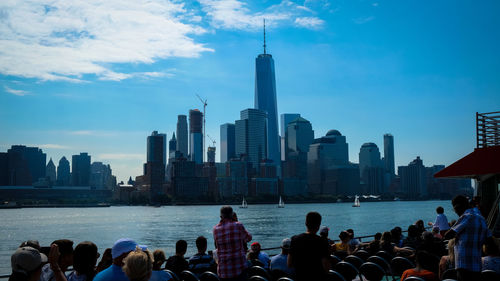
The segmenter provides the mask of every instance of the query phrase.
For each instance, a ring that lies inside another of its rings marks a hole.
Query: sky
[[[383,133],[394,134],[396,166],[406,165],[419,155],[427,167],[436,164],[449,165],[475,149],[475,112],[500,111],[500,22],[498,1],[418,1],[406,0],[384,1],[328,1],[324,0],[276,1],[203,0],[197,1],[157,0],[2,0],[0,4],[0,152],[5,152],[12,145],[21,144],[40,147],[56,164],[62,156],[88,152],[94,161],[109,163],[120,182],[142,174],[142,165],[146,160],[146,138],[155,130],[166,134],[169,140],[176,127],[177,115],[203,107],[196,94],[207,100],[206,132],[215,141],[219,160],[219,125],[239,119],[240,110],[254,107],[255,57],[263,51],[262,20],[266,19],[267,50],[275,60],[278,113],[298,113],[311,122],[317,138],[325,135],[329,129],[338,129],[348,140],[350,161],[357,163],[360,146],[366,142],[376,142],[383,155]]]

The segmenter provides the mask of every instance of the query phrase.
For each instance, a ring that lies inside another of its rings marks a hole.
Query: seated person
[[[380,244],[380,250],[384,251],[391,255],[391,256],[395,256],[400,253],[405,255],[408,256],[413,254],[413,251],[398,247],[394,245],[391,241],[392,241],[392,237],[391,233],[386,231],[382,235],[381,241]]]
[[[485,255],[482,259],[482,270],[492,270],[499,274],[500,274],[500,248],[498,239],[488,239],[483,246],[483,250]]]
[[[403,273],[400,280],[404,280],[408,277],[413,276],[419,277],[427,281],[437,281],[439,280],[436,275],[436,274],[426,268],[426,264],[428,257],[429,259],[429,254],[424,251],[418,251],[416,257],[416,267],[405,271]]]
[[[38,281],[40,277],[41,273],[42,265],[48,261],[48,257],[41,253],[36,249],[29,246],[25,246],[17,249],[11,257],[12,274],[9,278],[9,281],[16,281],[20,280],[31,281]]]
[[[187,242],[184,240],[178,240],[176,243],[176,251],[175,255],[169,257],[166,263],[166,264],[165,268],[170,270],[179,276],[181,272],[188,269],[188,263],[184,257],[185,254],[187,250]]]
[[[153,260],[149,251],[144,251],[139,247],[134,251],[130,252],[124,260],[123,270],[127,277],[131,281],[149,281],[152,274]]]
[[[351,251],[349,243],[351,239],[351,235],[346,231],[342,231],[339,235],[339,237],[341,241],[333,245],[333,252],[337,253],[340,252],[344,252],[348,255],[352,254],[351,253]]]
[[[189,270],[198,276],[207,271],[215,273],[217,272],[216,265],[214,260],[211,255],[206,254],[207,246],[207,239],[203,236],[199,236],[196,240],[196,245],[198,253],[192,256],[189,260],[189,264],[188,266]]]
[[[255,242],[251,244],[251,248],[249,253],[248,255],[248,259],[251,263],[253,260],[257,260],[261,262],[259,263],[262,263],[264,268],[267,269],[269,268],[270,260],[269,255],[266,253],[261,251],[261,246],[259,242]]]
[[[161,268],[162,264],[166,261],[166,257],[164,251],[158,249],[153,252],[153,266],[152,273],[151,277],[149,281],[164,281],[171,280],[172,276],[167,272],[162,270]]]
[[[290,250],[291,240],[290,238],[284,238],[281,244],[281,254],[279,254],[271,258],[271,266],[270,264],[271,271],[276,269],[284,272],[291,276],[294,272],[293,268],[288,267],[287,262],[289,250]]]

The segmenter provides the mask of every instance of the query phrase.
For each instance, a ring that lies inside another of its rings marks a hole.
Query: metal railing
[[[476,128],[477,144],[477,148],[482,148],[494,146],[500,146],[500,111],[496,111],[498,112],[480,113],[476,112]]]

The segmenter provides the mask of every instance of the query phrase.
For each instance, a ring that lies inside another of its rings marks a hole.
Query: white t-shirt
[[[436,220],[434,224],[434,227],[438,227],[440,231],[448,230],[450,229],[447,218],[444,214],[438,214],[436,218]]]

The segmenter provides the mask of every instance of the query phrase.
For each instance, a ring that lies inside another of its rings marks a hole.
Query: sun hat
[[[125,253],[127,253],[131,251],[134,251],[138,245],[135,241],[129,238],[122,238],[118,240],[117,240],[113,246],[112,249],[112,258],[114,259],[120,256]]]
[[[17,249],[11,257],[11,264],[13,272],[19,272],[27,274],[37,268],[43,263],[47,262],[48,260],[47,256],[41,253],[36,249],[32,247],[27,246],[25,247],[21,247]]]

